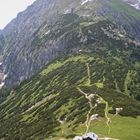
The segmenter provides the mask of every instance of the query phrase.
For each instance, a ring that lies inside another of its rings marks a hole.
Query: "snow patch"
[[[70,13],[70,9],[66,9],[64,12],[64,14],[66,14]]]
[[[50,33],[50,30],[49,30],[44,34],[47,35]]]
[[[140,10],[140,3],[136,3],[138,4],[131,4],[131,6],[139,10]]]
[[[0,89],[5,85],[4,81],[3,83],[2,81],[0,84]]]
[[[4,81],[7,77],[9,75],[5,74],[4,75],[2,80]]]
[[[1,78],[0,76],[1,80],[0,78],[0,90],[5,84],[5,79],[6,79],[8,75],[6,74],[0,73]]]
[[[81,4],[82,5],[86,4],[88,2],[94,1],[92,0],[83,0]]]

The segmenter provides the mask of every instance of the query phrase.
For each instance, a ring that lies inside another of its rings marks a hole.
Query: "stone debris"
[[[116,114],[114,115],[117,115],[124,110],[122,109],[124,108],[116,108]]]
[[[92,120],[92,121],[100,119],[99,118],[99,114],[93,114],[90,119]]]

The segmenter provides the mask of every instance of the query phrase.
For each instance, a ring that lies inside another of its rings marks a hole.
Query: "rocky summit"
[[[140,69],[140,12],[137,7],[132,6],[140,1],[116,0],[37,0],[24,11],[18,14],[16,18],[11,21],[4,29],[0,31],[0,140],[91,140],[96,140],[100,139],[109,140],[139,140],[140,136]]]

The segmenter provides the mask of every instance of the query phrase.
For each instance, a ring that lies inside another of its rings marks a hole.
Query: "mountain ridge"
[[[70,139],[79,134],[77,131],[83,134],[89,130],[94,132],[96,128],[96,133],[110,137],[119,138],[123,140],[128,140],[128,136],[134,138],[134,136],[130,136],[135,134],[136,140],[139,138],[139,132],[136,130],[140,127],[133,124],[133,132],[129,133],[127,129],[123,130],[124,122],[122,115],[131,124],[138,121],[139,122],[140,109],[139,80],[140,80],[139,73],[139,58],[134,54],[140,50],[133,42],[129,42],[130,37],[124,32],[120,32],[116,25],[107,20],[99,20],[97,17],[89,20],[80,17],[74,13],[68,13],[70,14],[60,16],[60,19],[50,28],[51,32],[44,35],[44,31],[38,32],[37,37],[42,33],[40,40],[36,42],[36,46],[40,48],[37,44],[44,39],[47,40],[50,38],[61,38],[62,40],[66,40],[67,47],[62,50],[68,52],[70,52],[51,62],[36,75],[35,75],[29,80],[22,82],[19,86],[15,87],[12,91],[8,91],[5,98],[5,92],[1,94],[0,113],[0,138],[3,138],[7,140],[12,139],[32,139],[52,139],[56,140],[61,138]],[[99,121],[101,118],[101,127],[97,128],[98,124],[95,120],[91,121],[90,119],[94,114],[99,114]],[[119,130],[123,131],[125,135],[113,134],[118,131],[117,124],[113,125],[116,118],[119,125]],[[117,114],[116,108],[123,108],[123,110]],[[123,121],[122,125],[120,124],[120,120]],[[113,123],[108,122],[108,118]],[[134,121],[131,117],[136,119]],[[96,105],[95,108],[92,106]]]
[[[0,114],[0,139],[9,140],[51,140],[65,139],[70,140],[77,135],[82,135],[88,132],[95,132],[100,138],[111,137],[122,140],[139,140],[140,135],[139,131],[140,113],[140,47],[140,30],[139,26],[140,18],[140,12],[134,8],[125,3],[120,0],[84,0],[38,0],[24,12],[19,14],[17,18],[8,25],[0,36]]]

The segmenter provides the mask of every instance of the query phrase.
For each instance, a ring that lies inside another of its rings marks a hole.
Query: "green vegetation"
[[[108,60],[108,58],[104,58],[104,63],[102,63],[102,56],[100,57],[96,52],[96,55],[91,53],[79,54],[68,57],[67,58],[54,61],[41,72],[36,76],[26,83],[22,83],[19,87],[15,88],[10,95],[8,100],[2,102],[0,106],[0,137],[4,137],[7,139],[13,138],[13,140],[17,138],[22,139],[28,138],[29,139],[38,139],[47,138],[52,136],[54,138],[58,136],[61,137],[69,138],[74,136],[78,130],[85,129],[80,125],[85,123],[86,117],[89,110],[89,105],[87,100],[77,89],[78,85],[82,90],[90,95],[95,93],[102,97],[106,101],[109,103],[106,106],[106,102],[102,102],[97,108],[90,113],[98,113],[101,117],[105,117],[108,114],[104,114],[104,109],[109,107],[109,112],[115,115],[115,108],[120,107],[124,108],[120,114],[123,116],[130,116],[135,117],[140,114],[140,102],[122,93],[117,91],[115,84],[109,81],[116,81],[119,89],[124,88],[124,87],[120,85],[124,85],[126,76],[128,71],[128,67],[123,64],[123,65],[115,60],[112,64]],[[111,126],[111,131],[110,135],[117,137],[119,136],[113,131],[118,128]],[[95,132],[102,132],[104,125],[99,131],[99,127],[95,127]],[[84,81],[88,81],[88,78],[90,78],[90,82],[87,86]],[[92,103],[96,103],[96,99],[93,99]],[[125,140],[127,136],[124,133]],[[89,68],[87,67],[87,63],[89,64]],[[124,118],[120,117],[120,121]],[[119,124],[120,125],[119,119],[117,120]],[[118,78],[114,76],[121,76]],[[121,69],[115,69],[119,67]],[[132,135],[136,134],[132,132]],[[112,124],[114,123],[112,120]],[[62,124],[59,122],[63,122]],[[104,132],[101,134],[105,134]]]
[[[129,72],[127,73],[124,85],[124,87],[126,95],[128,95],[129,97],[130,94],[128,89],[129,85],[131,82],[131,78],[132,72],[131,71],[127,71]]]
[[[104,84],[103,86],[103,83],[98,83],[100,82],[94,84],[98,87],[96,88],[103,88]]]
[[[100,137],[104,137],[105,136],[115,138],[122,140],[131,140],[131,139],[135,140],[139,140],[140,135],[139,131],[140,127],[139,125],[140,121],[140,117],[136,118],[125,117],[117,116],[116,117],[112,115],[110,115],[110,117],[112,121],[110,125],[111,126],[111,130],[109,136],[108,134],[108,130],[105,123],[106,123],[105,119],[101,118],[100,121],[92,122],[91,126],[90,127],[90,131],[93,132],[97,133]],[[79,134],[79,136],[81,132],[84,132],[84,126],[79,126],[76,130],[76,134]]]
[[[59,17],[52,27],[48,27],[50,33],[40,37],[37,33],[30,47],[31,49],[35,49],[35,47],[41,50],[41,46],[45,46],[44,43],[56,40],[63,41],[65,47],[57,53],[52,49],[52,51],[58,58],[50,63],[29,80],[25,81],[11,91],[0,91],[7,94],[0,94],[0,138],[4,138],[6,140],[25,140],[56,139],[61,138],[70,139],[77,134],[85,133],[85,121],[89,122],[90,115],[99,114],[101,121],[97,122],[92,122],[90,126],[90,130],[102,135],[108,135],[108,126],[110,130],[109,136],[119,138],[123,140],[129,140],[129,136],[132,140],[137,140],[140,135],[138,132],[140,119],[139,117],[140,113],[140,85],[139,56],[137,52],[140,52],[140,47],[137,47],[126,34],[123,39],[117,34],[118,29],[116,25],[107,20],[94,21],[96,20],[88,16],[89,23],[85,22],[85,17],[81,17],[74,13],[70,13]],[[120,107],[124,109],[118,114],[121,116],[114,116],[116,113],[116,108],[120,108]],[[98,98],[103,100],[94,107],[92,109],[91,106],[96,105]],[[77,88],[82,89],[80,90],[87,94],[81,94]],[[88,98],[94,94],[95,98]],[[109,116],[112,122],[110,125]],[[119,134],[123,131],[123,135]]]
[[[92,122],[90,128],[89,132],[94,132],[100,136],[102,139],[105,136],[119,139],[120,140],[131,140],[131,139],[135,140],[139,140],[140,135],[139,132],[140,127],[139,125],[140,121],[140,117],[136,118],[124,117],[119,116],[113,117],[115,116],[110,115],[110,117],[112,121],[110,125],[111,126],[111,130],[109,136],[108,134],[108,130],[105,123],[105,119],[101,118],[100,119],[99,121]],[[85,131],[85,126],[83,125],[79,125],[74,131],[75,133],[73,134],[77,135],[81,135],[82,132],[82,135]],[[46,139],[44,140],[50,140],[48,139],[55,140],[59,139],[63,138],[63,137],[60,137],[60,134],[57,134],[56,136],[52,138]],[[65,136],[63,140],[72,140],[72,138],[68,138],[66,139]],[[68,128],[65,128],[66,132]],[[128,126],[128,121],[129,123],[129,129]]]

